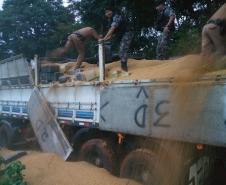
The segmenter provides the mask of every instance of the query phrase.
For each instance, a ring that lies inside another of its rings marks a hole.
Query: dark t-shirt
[[[111,26],[111,27],[115,27],[116,29],[116,31],[115,32],[118,37],[122,37],[126,32],[130,31],[129,25],[125,17],[119,14],[115,14],[112,19]]]
[[[115,14],[112,19],[111,27],[115,27],[118,28],[122,22],[123,20],[122,16],[117,14]]]
[[[159,31],[163,31],[164,27],[166,26],[169,21],[171,16],[175,16],[175,12],[174,11],[171,7],[167,6],[161,11],[157,13],[159,14],[158,15],[156,29]],[[174,31],[175,29],[175,23],[173,22],[169,27],[170,31]]]

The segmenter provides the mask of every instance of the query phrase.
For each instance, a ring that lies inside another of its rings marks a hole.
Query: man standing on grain
[[[112,35],[117,35],[120,39],[120,45],[119,54],[121,61],[121,69],[126,72],[128,71],[128,67],[127,63],[128,57],[128,51],[130,47],[134,34],[132,30],[133,29],[130,25],[128,18],[125,17],[117,13],[116,12],[113,7],[107,7],[105,10],[105,15],[109,20],[111,23],[110,27],[107,33],[103,39],[100,40],[102,41],[106,41],[112,38],[114,36]]]
[[[156,27],[157,31],[160,31],[161,33],[158,38],[158,41],[156,51],[156,58],[159,60],[166,60],[169,58],[168,54],[168,50],[170,39],[172,35],[172,34],[175,30],[175,24],[174,22],[176,17],[175,13],[172,9],[172,8],[166,5],[164,0],[157,0],[157,4],[156,9],[158,13],[157,23]]]

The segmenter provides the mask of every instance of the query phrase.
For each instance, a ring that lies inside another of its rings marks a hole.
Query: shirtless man
[[[58,48],[51,53],[51,56],[58,57],[62,56],[63,55],[67,52],[68,52],[70,48],[74,48],[77,50],[78,54],[76,67],[74,68],[80,68],[81,65],[84,60],[85,62],[85,42],[88,40],[93,38],[97,40],[101,38],[100,37],[94,29],[90,27],[85,27],[83,28],[78,30],[69,35],[66,43],[64,47]]]
[[[226,3],[220,7],[215,14],[211,17],[207,23],[203,28],[202,35],[202,53],[204,56],[208,56],[213,54],[216,56],[220,57],[226,54],[226,47],[225,49],[226,43]]]

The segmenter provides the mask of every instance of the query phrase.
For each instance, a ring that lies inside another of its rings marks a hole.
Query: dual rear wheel
[[[109,172],[114,173],[115,167],[115,157],[112,149],[108,142],[102,139],[90,139],[83,144],[80,150],[79,156],[79,160],[86,161],[97,166],[98,167],[104,168],[109,171]]]
[[[158,159],[157,155],[153,152],[147,149],[138,149],[131,152],[126,156],[121,165],[120,171],[120,175],[121,177],[135,180],[145,185],[161,185],[161,174],[163,173],[164,169],[161,162]]]
[[[161,185],[161,175],[165,170],[164,164],[162,164],[155,153],[150,150],[146,149],[136,149],[127,155],[122,162],[120,170],[120,175],[121,177],[135,180],[145,185]],[[116,164],[115,166],[116,160],[115,154],[113,151],[112,147],[108,142],[103,139],[92,139],[85,142],[81,147],[79,155],[79,160],[86,161],[95,165],[98,167],[104,168],[110,172],[114,174],[116,169]]]

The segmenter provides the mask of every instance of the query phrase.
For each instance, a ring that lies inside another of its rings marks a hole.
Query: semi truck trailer
[[[21,55],[0,61],[0,146],[9,147],[19,142],[28,140],[33,130],[42,149],[48,152],[54,152],[66,159],[84,160],[90,162],[99,167],[104,168],[113,174],[126,178],[131,178],[143,184],[158,185],[205,185],[213,168],[215,159],[221,158],[223,160],[224,149],[226,145],[226,75],[213,75],[203,76],[198,79],[183,83],[175,83],[171,77],[162,79],[113,80],[108,82],[104,78],[104,67],[103,46],[99,46],[99,65],[100,72],[99,79],[87,82],[79,82],[75,81],[63,83],[41,83],[38,56],[31,62]],[[182,88],[189,103],[184,103],[173,97]],[[33,69],[31,63],[35,64]]]

